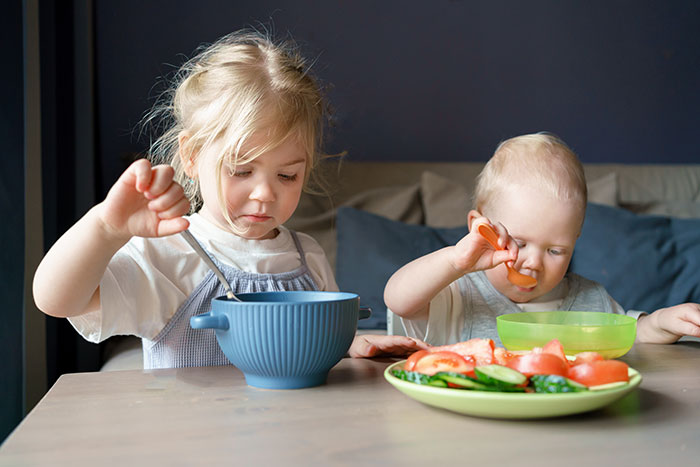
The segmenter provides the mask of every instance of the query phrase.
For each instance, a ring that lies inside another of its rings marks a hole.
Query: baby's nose
[[[523,260],[520,264],[520,269],[524,269],[537,270],[541,269],[543,263],[542,259],[542,255],[540,252],[531,250],[523,251],[521,249],[521,254],[518,256]]]

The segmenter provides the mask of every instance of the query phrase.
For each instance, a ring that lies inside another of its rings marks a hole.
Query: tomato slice
[[[575,355],[575,358],[571,365],[577,365],[583,363],[587,363],[605,360],[599,353],[590,351],[592,352],[582,352]]]
[[[505,366],[507,366],[508,361],[516,356],[516,355],[510,352],[506,349],[502,347],[496,347],[494,350],[494,363]]]
[[[413,367],[413,371],[428,375],[433,375],[441,371],[468,374],[473,372],[474,368],[474,364],[469,362],[462,356],[454,352],[444,351],[431,351],[419,358]]]
[[[454,352],[466,358],[471,357],[475,360],[477,366],[488,365],[494,363],[494,353],[495,345],[492,339],[488,338],[474,338],[466,341],[453,344],[435,347],[431,349],[433,352],[438,351],[445,351]]]
[[[628,365],[622,361],[614,360],[599,360],[601,361],[586,362],[575,365],[570,368],[567,377],[587,386],[593,386],[616,382],[629,382]]]
[[[424,356],[431,352],[428,350],[419,350],[410,355],[404,367],[405,371],[414,371],[417,362]]]
[[[553,339],[547,343],[542,349],[543,353],[547,353],[558,356],[568,364],[568,359],[567,359],[562,345],[558,339]]]
[[[569,368],[567,363],[558,356],[548,353],[530,353],[528,354],[515,356],[507,362],[506,366],[516,370],[524,374],[529,377],[536,374],[554,375],[567,376]]]

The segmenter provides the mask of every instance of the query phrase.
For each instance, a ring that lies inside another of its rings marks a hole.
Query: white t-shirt
[[[206,264],[180,235],[155,238],[134,237],[112,257],[100,284],[101,310],[69,318],[72,325],[86,340],[97,343],[115,335],[134,335],[148,339],[154,338],[168,322],[210,270]],[[190,224],[189,230],[206,250],[220,262],[250,273],[278,273],[290,271],[302,265],[290,231],[281,225],[278,229],[280,233],[273,239],[261,240],[244,239],[218,227],[198,214],[188,217]],[[337,291],[338,287],[323,249],[312,237],[298,232],[298,237],[305,254],[308,267],[320,290]]]

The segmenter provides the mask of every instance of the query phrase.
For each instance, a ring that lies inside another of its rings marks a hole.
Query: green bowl
[[[568,355],[589,351],[597,352],[607,359],[620,357],[629,351],[633,345],[636,335],[636,319],[630,316],[600,312],[566,311],[553,311],[549,312],[525,312],[497,316],[497,330],[502,343],[510,351],[530,350],[534,347],[540,347],[553,339],[558,339],[564,348],[564,352]]]

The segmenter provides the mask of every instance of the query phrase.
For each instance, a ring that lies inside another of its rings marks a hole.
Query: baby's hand
[[[637,342],[649,343],[668,344],[676,342],[681,336],[689,336],[700,337],[700,305],[695,303],[685,303],[671,307],[659,309],[649,315],[643,316],[638,319],[637,331]]]
[[[356,358],[368,358],[385,355],[396,356],[405,356],[418,350],[431,348],[428,344],[418,339],[402,336],[364,334],[355,337],[348,352],[349,356]]]
[[[131,164],[110,190],[102,206],[100,218],[107,232],[116,237],[127,239],[133,236],[150,237],[162,237],[182,231],[188,227],[188,222],[181,217],[188,212],[190,206],[181,186],[173,180],[174,172],[173,168],[167,165],[152,166],[148,160],[140,159]]]
[[[518,256],[518,247],[516,242],[508,233],[504,226],[500,223],[492,224],[486,217],[481,217],[473,220],[469,234],[464,237],[455,245],[451,261],[454,268],[462,272],[467,273],[481,270],[490,269],[504,262],[514,262]],[[478,225],[484,223],[492,225],[498,234],[499,238],[498,244],[506,249],[497,251],[478,231]]]

